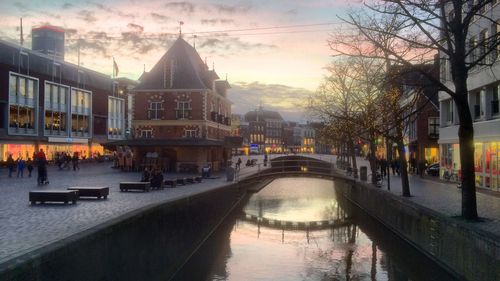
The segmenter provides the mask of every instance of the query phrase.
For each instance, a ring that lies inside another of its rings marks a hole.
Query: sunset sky
[[[180,20],[184,22],[182,29],[184,39],[196,48],[202,58],[206,60],[211,69],[213,65],[221,78],[227,77],[232,86],[229,98],[234,102],[233,113],[242,113],[255,109],[261,101],[265,109],[278,110],[286,120],[305,120],[300,108],[305,98],[316,89],[325,73],[323,69],[331,60],[331,53],[326,42],[330,32],[340,27],[337,15],[343,15],[349,6],[359,1],[337,0],[259,0],[223,1],[207,0],[183,1],[139,0],[74,1],[68,0],[20,1],[0,0],[0,39],[20,43],[19,17],[23,17],[23,26],[25,46],[31,47],[31,27],[49,24],[63,27],[66,31],[66,61],[77,63],[78,38],[82,38],[80,61],[85,67],[112,75],[112,57],[116,60],[120,70],[119,76],[137,79],[143,71],[143,64],[148,72],[178,36]]]

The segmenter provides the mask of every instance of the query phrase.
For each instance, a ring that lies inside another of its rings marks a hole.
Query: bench
[[[184,185],[186,184],[186,178],[177,178],[176,181],[177,184],[181,184]]]
[[[74,190],[37,190],[29,192],[29,200],[31,204],[35,204],[38,202],[42,203],[49,202],[62,202],[67,205],[70,200],[75,205],[78,198],[78,191]]]
[[[145,192],[149,192],[151,190],[150,183],[151,182],[121,182],[120,185],[120,191],[139,190],[141,190]]]
[[[70,187],[66,189],[70,190],[74,190],[78,191],[78,197],[96,197],[99,199],[104,198],[106,200],[109,194],[109,187],[80,187],[76,186],[78,187]]]
[[[167,186],[170,186],[171,188],[175,188],[177,183],[176,180],[177,179],[167,179],[163,181],[165,182],[163,183]]]
[[[194,177],[195,181],[199,183],[203,182],[202,181],[202,177],[201,176],[198,176]]]
[[[195,182],[195,181],[194,177],[187,177],[186,179],[186,183],[194,184]]]

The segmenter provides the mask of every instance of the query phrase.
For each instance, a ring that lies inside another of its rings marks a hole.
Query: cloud
[[[249,5],[234,5],[218,4],[214,4],[213,6],[217,12],[222,13],[228,14],[245,13],[249,11],[252,7],[248,4]]]
[[[251,50],[258,49],[273,49],[278,47],[276,45],[259,43],[254,43],[243,41],[238,37],[234,37],[226,36],[221,35],[220,39],[216,38],[212,38],[202,39],[199,48],[207,48],[209,52],[215,54],[219,52],[223,53],[227,53],[229,51],[238,52]]]
[[[219,19],[215,18],[213,19],[201,19],[200,21],[203,25],[210,24],[208,25],[225,24],[232,24],[236,22],[232,19]]]
[[[136,32],[142,33],[144,31],[144,27],[140,25],[132,23],[130,23],[126,26]]]
[[[74,7],[74,5],[70,3],[65,3],[60,7],[65,10],[70,9]]]
[[[264,109],[269,110],[278,111],[283,116],[285,120],[294,121],[303,121],[305,109],[301,106],[306,98],[310,96],[312,92],[302,88],[297,88],[279,84],[266,84],[258,82],[252,82],[250,83],[242,82],[233,83],[229,93],[229,98],[233,103],[233,113],[242,114],[255,109],[262,103]]]
[[[157,13],[154,12],[150,14],[152,18],[158,21],[165,22],[171,20],[171,18],[167,16]]]
[[[94,12],[89,10],[80,10],[82,11],[78,12],[79,17],[88,23],[93,23],[97,21],[97,19]]]
[[[176,9],[189,14],[194,12],[195,11],[195,7],[194,4],[191,3],[186,1],[181,1],[179,2],[170,2],[165,4],[164,6],[169,9]]]

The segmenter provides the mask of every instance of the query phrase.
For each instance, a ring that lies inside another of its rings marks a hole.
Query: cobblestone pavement
[[[411,197],[407,199],[420,205],[436,211],[449,217],[459,216],[461,212],[461,189],[457,188],[457,184],[440,180],[436,177],[426,175],[422,178],[417,175],[410,175],[409,178]],[[477,199],[478,215],[485,221],[469,223],[472,226],[491,233],[500,239],[500,198],[493,190],[493,195],[482,192],[476,192]],[[402,192],[401,177],[390,174],[390,191],[387,190],[387,176],[383,181],[382,189],[397,195],[401,196]],[[313,155],[315,158],[335,163],[336,157],[328,155]],[[370,174],[369,162],[359,157],[357,160],[358,167],[363,166],[367,166]]]
[[[202,183],[194,184],[145,193],[139,192],[119,192],[119,181],[138,181],[141,173],[133,172],[124,172],[111,168],[112,164],[108,162],[104,163],[82,164],[79,171],[65,170],[60,171],[55,167],[49,167],[48,174],[50,184],[42,186],[36,185],[36,169],[31,177],[18,178],[14,177],[8,179],[6,168],[1,168],[0,173],[0,264],[28,252],[95,226],[139,208],[173,200],[220,187],[227,184],[225,174],[219,174],[217,179],[205,179]],[[110,194],[107,200],[97,200],[91,199],[78,201],[76,205],[52,204],[35,205],[31,206],[28,200],[28,194],[30,190],[65,189],[71,186],[110,186]],[[240,179],[257,172],[261,165],[252,167],[241,166]],[[166,178],[178,176],[171,174],[167,174]]]

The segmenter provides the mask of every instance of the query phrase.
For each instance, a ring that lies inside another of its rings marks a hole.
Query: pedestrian
[[[46,157],[44,152],[43,149],[40,149],[38,153],[36,158],[37,160],[38,170],[38,174],[37,181],[39,185],[44,184],[48,184],[49,182],[48,183],[47,166],[46,168],[47,162]]]
[[[393,176],[395,176],[396,172],[396,165],[397,167],[396,161],[397,163],[396,159],[393,159],[391,162],[391,167]]]
[[[77,152],[74,152],[73,157],[71,159],[73,166],[73,170],[75,171],[80,169],[79,166],[79,156]]]
[[[25,165],[25,161],[21,158],[23,157],[19,157],[17,160],[17,177],[18,179],[20,174],[21,176],[22,177],[23,177]]]
[[[32,175],[33,167],[33,163],[31,159],[31,158],[28,157],[26,164],[27,165],[28,173],[29,173],[28,176],[29,177],[33,176]]]
[[[151,178],[151,174],[148,168],[146,167],[145,166],[143,173],[142,172],[141,182],[150,182]]]
[[[9,177],[12,177],[12,173],[14,169],[15,165],[15,162],[12,156],[12,154],[9,154],[8,158],[7,159],[6,164],[8,168],[9,172]]]
[[[160,169],[158,167],[154,169],[154,170],[151,177],[151,186],[152,188],[161,189],[163,188],[163,175]]]
[[[240,170],[240,166],[242,162],[241,157],[239,157],[236,163],[236,170]]]
[[[421,178],[422,177],[424,176],[425,166],[425,162],[421,160],[421,161],[418,162],[418,172]]]

